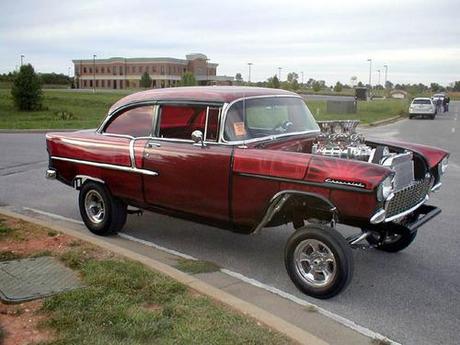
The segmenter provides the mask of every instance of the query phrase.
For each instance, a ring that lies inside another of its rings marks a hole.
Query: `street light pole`
[[[376,70],[378,71],[378,85],[380,85],[381,79],[381,70],[380,69]]]
[[[372,71],[372,59],[370,58],[366,60],[369,62],[369,85],[372,90],[372,85],[371,81],[372,81],[371,77]]]
[[[281,80],[281,73],[282,67],[278,67],[278,78],[280,82]]]
[[[93,54],[93,92],[95,92],[95,77],[96,73],[95,68],[95,62],[96,54]]]
[[[384,65],[385,71],[384,77],[385,81],[384,87],[386,88],[387,81],[388,65],[386,64]]]
[[[304,81],[304,73],[302,70],[301,75],[301,83],[303,87]]]
[[[21,54],[20,57],[20,66],[23,66],[23,60],[25,56]]]
[[[248,84],[252,83],[251,82],[251,66],[254,64],[250,62],[246,64],[248,64]]]

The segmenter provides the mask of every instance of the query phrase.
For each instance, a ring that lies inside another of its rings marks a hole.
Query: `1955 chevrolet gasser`
[[[145,91],[125,97],[114,105],[99,128],[68,133],[50,133],[46,134],[49,165],[47,176],[79,189],[79,205],[82,218],[89,230],[98,235],[106,235],[121,230],[131,210],[127,205],[188,219],[247,234],[259,233],[264,227],[292,223],[295,230],[285,246],[285,267],[294,284],[306,294],[319,298],[330,298],[347,286],[352,277],[353,259],[350,248],[363,246],[362,241],[380,250],[395,252],[406,248],[414,239],[419,227],[440,213],[437,207],[426,205],[429,194],[441,187],[441,179],[447,167],[448,152],[437,148],[400,142],[370,140],[355,132],[357,121],[342,121],[316,122],[300,96],[283,90],[241,87],[188,87]],[[345,238],[334,228],[338,222],[359,228],[357,235]]]

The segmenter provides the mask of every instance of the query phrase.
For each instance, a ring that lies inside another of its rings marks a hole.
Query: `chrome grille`
[[[393,199],[389,202],[386,208],[386,217],[388,218],[403,212],[413,207],[422,201],[428,193],[430,185],[430,178],[425,179],[420,181],[415,181],[408,186],[396,192]]]

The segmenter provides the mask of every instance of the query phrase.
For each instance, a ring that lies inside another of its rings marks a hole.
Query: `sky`
[[[416,0],[366,0],[297,1],[285,0],[180,1],[106,0],[59,0],[0,0],[0,73],[12,71],[20,64],[20,55],[24,54],[24,62],[31,63],[38,72],[69,73],[69,66],[72,74],[72,59],[91,59],[94,53],[100,59],[114,56],[133,57],[169,57],[184,58],[187,53],[198,52],[206,54],[212,63],[219,63],[218,74],[232,76],[239,72],[246,81],[248,77],[248,62],[252,62],[251,81],[262,81],[277,73],[281,66],[281,79],[285,80],[288,72],[295,72],[306,81],[311,77],[332,84],[338,81],[349,83],[352,75],[367,84],[369,78],[369,64],[368,59],[372,59],[372,85],[377,84],[381,69],[381,84],[384,80],[383,65],[388,65],[388,79],[395,83],[438,83],[445,85],[460,79],[460,0]]]

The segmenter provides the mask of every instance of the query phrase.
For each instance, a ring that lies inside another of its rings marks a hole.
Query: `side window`
[[[153,115],[153,106],[143,106],[131,109],[124,112],[113,119],[108,125],[105,130],[106,133],[117,134],[129,135],[135,137],[145,136],[149,136],[151,132],[152,127]]]
[[[191,140],[192,131],[199,130],[205,135],[205,141],[217,141],[218,131],[218,121],[220,109],[209,107],[209,111],[207,106],[185,105],[164,105],[161,109],[161,113],[157,133],[160,138],[167,138]],[[208,120],[206,127],[206,117]]]

